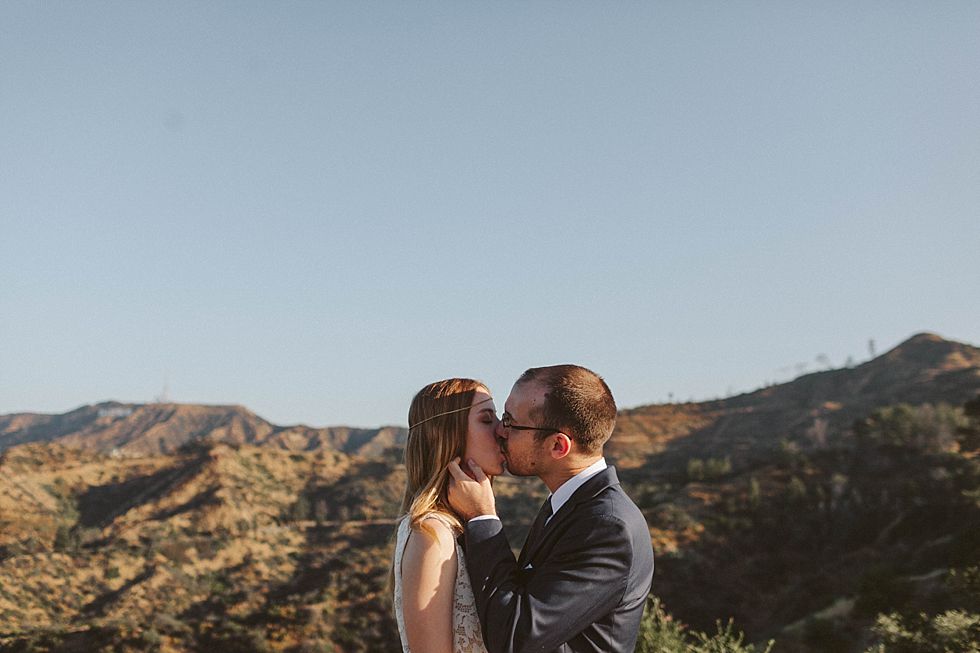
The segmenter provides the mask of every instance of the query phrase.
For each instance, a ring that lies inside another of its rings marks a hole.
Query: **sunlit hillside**
[[[0,651],[94,650],[396,651],[399,645],[385,590],[394,522],[405,480],[400,451],[404,429],[276,427],[240,406],[102,403],[59,415],[0,415]],[[715,632],[715,621],[733,618],[749,643],[776,639],[775,651],[861,651],[891,636],[876,620],[879,614],[938,614],[954,608],[973,615],[980,546],[980,458],[980,349],[923,333],[861,366],[811,374],[754,392],[712,402],[644,406],[623,411],[607,453],[647,517],[658,558],[654,591],[673,618],[652,610],[641,645],[652,651],[668,630],[686,622],[690,631]],[[512,543],[518,547],[545,490],[537,480],[497,478],[498,503]],[[928,632],[931,621],[898,623]]]

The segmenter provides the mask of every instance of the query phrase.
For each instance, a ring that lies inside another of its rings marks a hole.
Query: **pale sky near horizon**
[[[174,402],[242,404],[278,424],[404,424],[409,401],[422,384],[450,376],[474,376],[488,382],[501,410],[512,380],[529,365],[582,363],[607,377],[620,406],[723,396],[817,369],[821,353],[835,365],[868,359],[870,338],[880,353],[921,330],[980,345],[980,2],[363,3],[359,2],[10,2],[0,3],[0,412],[59,412],[102,400],[150,401],[165,388]]]

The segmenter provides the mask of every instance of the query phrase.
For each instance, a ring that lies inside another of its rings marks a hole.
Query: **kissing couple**
[[[403,653],[632,652],[653,576],[654,560],[649,529],[641,512],[623,490],[613,467],[606,464],[602,448],[613,433],[617,406],[603,378],[579,365],[560,365],[529,369],[515,382],[499,420],[490,390],[477,380],[453,378],[422,387],[411,402],[405,457],[407,484],[397,528],[392,574],[394,607]],[[491,480],[505,469],[515,476],[538,476],[550,490],[516,560],[496,510]]]

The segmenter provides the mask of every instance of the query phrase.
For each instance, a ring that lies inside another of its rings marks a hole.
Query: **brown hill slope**
[[[395,449],[405,431],[276,427],[241,407],[108,404],[84,407],[63,415],[9,415],[0,417],[0,645],[78,639],[77,651],[104,647],[103,637],[135,639],[129,650],[147,650],[162,639],[163,650],[319,650],[368,651],[395,650],[394,623],[383,599],[393,519],[405,477]],[[980,349],[923,333],[859,367],[810,374],[789,383],[715,402],[649,406],[623,411],[608,454],[619,466],[624,484],[648,517],[659,558],[655,590],[679,616],[704,628],[733,614],[754,636],[775,634],[840,597],[854,595],[853,584],[874,557],[890,562],[920,551],[923,562],[898,571],[903,577],[948,564],[928,557],[937,551],[905,536],[934,515],[928,540],[972,543],[948,524],[971,524],[947,498],[963,492],[913,493],[905,504],[893,498],[925,458],[880,469],[882,449],[867,455],[852,445],[851,422],[895,402],[959,404],[980,392]],[[512,543],[518,546],[537,505],[538,482],[504,477],[497,480],[498,504]],[[920,470],[923,485],[958,478],[955,467],[938,465]],[[691,460],[730,460],[693,475]],[[816,584],[825,569],[843,571],[832,583]],[[827,524],[826,544],[809,526]],[[896,482],[886,501],[878,498],[889,479]],[[937,504],[916,509],[923,495]]]
[[[944,339],[934,334],[923,333],[914,336],[882,355],[856,367],[831,370],[806,375],[789,382],[722,400],[699,403],[652,405],[621,411],[616,432],[607,450],[623,469],[643,467],[645,475],[681,470],[690,458],[729,457],[735,466],[767,456],[785,440],[816,444],[829,432],[843,428],[881,406],[899,403],[919,404],[939,398],[956,406],[973,397],[980,388],[980,348]]]
[[[899,586],[924,595],[935,589],[917,579],[938,578],[956,565],[977,564],[975,528],[979,521],[968,497],[976,497],[976,454],[954,441],[964,424],[961,407],[980,393],[980,348],[920,333],[879,357],[856,367],[809,374],[788,383],[719,401],[696,404],[639,407],[622,413],[608,453],[619,460],[622,480],[645,513],[659,554],[655,592],[681,620],[706,630],[716,619],[731,616],[754,638],[776,637],[792,650],[802,650],[802,624],[817,623],[813,628],[842,628],[854,642],[825,649],[837,651],[862,650],[859,634],[875,617],[868,603],[878,600],[875,611],[901,607]],[[892,584],[875,599],[871,598],[878,574],[885,574]],[[883,424],[879,442],[854,424]]]
[[[38,442],[55,442],[69,447],[109,453],[114,451],[124,455],[143,455],[175,452],[186,444],[200,441],[269,446],[296,451],[305,451],[326,448],[350,454],[379,455],[386,447],[404,444],[405,430],[399,428],[359,429],[347,427],[314,428],[305,426],[276,426],[241,406],[174,404],[125,404],[117,402],[105,402],[100,404],[84,406],[64,414],[39,414],[23,413],[0,416],[0,451],[15,445]]]
[[[153,627],[180,639],[189,633],[187,624],[198,624],[197,642],[214,641],[217,650],[225,650],[221,622],[228,611],[282,615],[299,609],[305,620],[304,602],[282,600],[293,592],[317,592],[314,620],[302,628],[280,627],[289,636],[331,637],[337,622],[324,623],[323,612],[347,614],[353,600],[341,594],[348,586],[335,580],[346,572],[347,547],[356,544],[376,562],[371,572],[382,573],[394,495],[403,488],[404,478],[393,464],[380,466],[330,450],[296,453],[273,448],[203,443],[170,456],[115,457],[84,450],[70,450],[56,443],[15,446],[0,455],[0,650],[10,633],[59,632],[67,625],[70,631],[87,632],[102,624],[139,630]],[[317,494],[338,497],[337,487],[348,493],[348,504],[304,509]],[[386,508],[383,514],[366,513],[361,503],[370,498]],[[91,631],[78,650],[92,650],[96,636]],[[390,481],[391,491],[378,493],[382,484],[376,476]],[[321,519],[342,513],[345,523]],[[138,642],[131,650],[145,650]]]
[[[778,444],[781,439],[818,438],[829,428],[844,426],[878,406],[902,402],[917,404],[940,395],[953,404],[968,400],[980,383],[980,348],[923,332],[909,339],[888,352],[857,367],[831,370],[805,375],[793,381],[722,400],[696,403],[649,405],[621,411],[616,432],[607,452],[624,468],[654,464],[655,469],[677,465],[679,457],[726,455],[738,459]],[[108,401],[60,414],[0,414],[0,451],[19,444],[35,442],[56,442],[70,447],[134,455],[172,453],[189,442],[202,441],[269,446],[298,452],[327,448],[349,454],[380,456],[388,447],[404,445],[406,430],[399,427],[374,428],[275,426],[242,406],[175,404],[129,404]],[[669,444],[673,455],[658,457]]]

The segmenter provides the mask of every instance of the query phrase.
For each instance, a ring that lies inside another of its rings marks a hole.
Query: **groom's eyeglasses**
[[[557,428],[541,427],[537,427],[518,425],[513,423],[512,418],[506,411],[501,418],[501,426],[506,429],[513,430],[535,431],[550,432],[558,432],[561,430]]]

